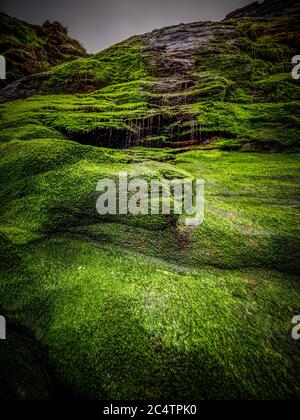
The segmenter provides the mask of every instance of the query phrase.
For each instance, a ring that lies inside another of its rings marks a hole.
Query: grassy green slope
[[[174,108],[165,106],[158,109],[151,106],[148,95],[142,90],[148,84],[137,82],[130,82],[109,87],[88,95],[58,95],[34,97],[26,100],[0,105],[2,127],[0,141],[7,141],[11,139],[54,138],[69,138],[84,144],[122,148],[139,144],[143,145],[182,147],[189,144],[188,140],[197,136],[190,133],[197,130],[198,144],[211,145],[211,147],[232,150],[239,149],[253,151],[266,151],[299,150],[300,107],[298,101],[287,103],[240,104],[208,101],[190,105],[184,105]]]
[[[121,147],[130,145],[179,146],[193,142],[198,144],[209,143],[222,149],[275,150],[297,149],[299,140],[299,83],[291,78],[292,57],[297,54],[299,44],[298,29],[299,14],[267,19],[231,19],[219,24],[194,24],[162,29],[142,36],[138,36],[111,47],[91,57],[64,63],[42,74],[34,76],[20,87],[20,97],[36,92],[41,95],[23,103],[11,104],[0,110],[5,115],[4,122],[14,131],[20,127],[20,119],[32,119],[39,132],[41,125],[57,129],[71,139],[94,145]],[[170,51],[170,33],[178,40],[179,46],[191,37],[193,43],[183,57],[181,47]],[[1,92],[5,99],[7,93]]]
[[[262,151],[297,151],[299,147],[299,84],[290,77],[291,59],[298,47],[297,15],[271,19],[231,19],[218,28],[213,23],[203,28],[215,34],[205,46],[196,42],[188,71],[172,67],[164,46],[170,29],[166,28],[122,43],[92,57],[62,64],[32,78],[38,95],[0,105],[0,312],[29,327],[35,334],[55,375],[72,394],[90,398],[140,399],[149,398],[203,399],[208,398],[300,398],[300,344],[291,338],[291,320],[300,307],[299,264],[299,153],[258,153]],[[96,213],[96,184],[101,178],[116,177],[121,169],[149,179],[187,176],[204,179],[206,184],[206,210],[204,223],[193,231],[187,231],[176,217],[99,217]],[[30,393],[40,386],[30,374],[31,355],[27,352],[22,363],[16,354],[23,376],[31,378]],[[193,34],[198,27],[192,24],[187,30]],[[26,394],[15,392],[21,398],[29,398]],[[177,147],[189,146],[188,153]],[[6,353],[0,352],[1,366]],[[154,148],[137,148],[137,144]],[[251,153],[232,152],[240,149]]]
[[[297,155],[273,155],[208,152],[191,152],[174,156],[172,152],[135,148],[127,153],[83,146],[69,141],[44,139],[32,141],[13,141],[1,145],[1,219],[2,254],[6,264],[1,263],[0,304],[6,314],[31,328],[48,353],[51,367],[67,388],[78,394],[91,398],[289,398],[299,396],[299,347],[291,338],[291,320],[300,304],[299,284],[295,276],[299,269],[297,214],[299,172]],[[205,223],[189,236],[167,220],[137,219],[101,219],[95,215],[95,187],[98,179],[106,175],[114,176],[122,169],[157,176],[171,170],[205,178],[207,191]],[[171,163],[160,163],[168,158]]]
[[[0,15],[1,36],[0,45],[0,54],[5,56],[7,63],[7,79],[5,82],[1,80],[1,86],[5,83],[11,83],[20,78],[44,71],[67,60],[72,60],[86,55],[86,51],[79,43],[68,36],[67,31],[62,25],[57,22],[51,23],[45,21],[44,26],[32,25],[2,13]]]
[[[123,251],[113,246],[104,249],[100,243],[64,236],[54,236],[23,250],[22,264],[14,276],[5,275],[6,281],[1,283],[2,304],[9,313],[32,327],[40,341],[48,350],[52,367],[73,391],[90,398],[134,399],[155,398],[294,398],[299,396],[299,348],[290,338],[290,320],[299,306],[299,284],[292,276],[265,269],[225,270],[206,268],[195,270],[165,263]]]

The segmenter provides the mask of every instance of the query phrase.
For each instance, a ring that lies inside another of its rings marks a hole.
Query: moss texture
[[[299,51],[298,13],[288,13],[284,16],[256,17],[252,6],[220,23],[197,23],[166,28],[133,38],[92,56],[65,62],[64,54],[50,69],[45,55],[45,68],[34,69],[35,74],[0,91],[0,307],[3,314],[33,331],[37,341],[29,340],[23,330],[14,330],[6,347],[0,347],[0,363],[5,380],[0,389],[3,398],[54,398],[57,394],[57,383],[50,378],[59,378],[59,387],[81,398],[96,399],[300,399],[300,343],[291,339],[291,320],[300,307],[299,264],[299,157],[300,119],[299,84],[291,78],[291,58]],[[115,216],[99,217],[96,211],[96,183],[103,178],[117,178],[121,170],[149,181],[154,178],[162,181],[176,178],[205,179],[205,221],[192,231],[183,227],[184,216]],[[17,44],[24,57],[20,65],[27,65],[27,41],[44,54],[43,39],[38,28],[4,17],[8,22],[6,28],[7,51],[11,53]],[[11,368],[16,362],[20,375],[13,376]],[[40,361],[37,350],[47,358]],[[19,347],[15,352],[10,350],[16,343]],[[3,368],[9,350],[9,363]]]
[[[19,123],[7,123],[19,139],[20,119],[36,121],[38,132],[43,125],[47,131],[55,129],[65,136],[77,141],[90,144],[115,147],[126,147],[134,145],[144,145],[166,147],[180,147],[211,142],[215,147],[219,144],[213,138],[235,139],[235,147],[250,150],[282,150],[298,148],[299,130],[299,85],[291,76],[292,58],[298,51],[297,25],[299,14],[267,19],[231,19],[219,24],[191,24],[171,28],[172,35],[179,46],[169,51],[170,28],[166,28],[146,35],[134,37],[93,56],[65,63],[31,79],[19,87],[20,96],[27,96],[33,92],[41,94],[23,103],[10,104],[2,109],[5,127],[10,116]],[[187,52],[180,47],[187,39],[194,40]],[[2,138],[7,138],[7,131],[3,131]],[[34,131],[34,124],[30,124],[30,132]]]
[[[86,51],[79,43],[68,36],[67,31],[60,23],[56,22],[53,23],[45,22],[43,26],[32,25],[1,13],[0,16],[1,36],[0,47],[0,54],[5,56],[7,63],[7,78],[6,82],[10,83],[20,78],[47,70],[53,66],[68,60],[74,60],[74,58],[86,55]],[[4,85],[4,81],[2,79],[0,87]]]

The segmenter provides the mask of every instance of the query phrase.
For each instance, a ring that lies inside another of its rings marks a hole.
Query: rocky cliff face
[[[67,33],[66,29],[58,22],[45,22],[43,26],[33,25],[8,16],[4,14],[0,14],[1,39],[0,42],[0,54],[6,57],[8,70],[6,83],[10,83],[25,76],[41,72],[61,63],[86,55],[86,51],[77,41],[70,38]],[[5,82],[1,81],[3,86]]]
[[[88,58],[77,59],[46,71],[23,78],[1,90],[0,101],[4,102],[37,94],[44,95],[45,110],[41,116],[40,102],[34,112],[38,112],[41,123],[67,137],[82,143],[113,147],[123,147],[138,145],[181,147],[209,143],[217,139],[230,148],[238,148],[244,145],[251,148],[287,148],[294,144],[294,139],[299,137],[299,109],[300,89],[298,83],[291,78],[292,57],[300,52],[299,16],[299,0],[279,1],[273,2],[255,3],[230,15],[222,22],[212,22],[185,24],[160,29],[144,35],[134,37]],[[64,33],[59,24],[46,24],[43,30]],[[56,95],[55,104],[61,101],[59,109],[53,103],[53,98],[47,94]],[[70,103],[71,108],[63,109],[66,101]],[[80,97],[70,95],[80,93]]]

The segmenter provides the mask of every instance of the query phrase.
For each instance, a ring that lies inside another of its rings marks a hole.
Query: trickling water
[[[109,145],[111,145],[112,135],[112,127],[110,128],[109,139]]]
[[[161,122],[161,114],[159,114],[158,125],[158,136],[160,136],[160,132]]]

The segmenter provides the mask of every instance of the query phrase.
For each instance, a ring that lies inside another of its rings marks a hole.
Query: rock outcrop
[[[52,104],[53,97],[45,99],[47,116],[39,114],[40,123],[58,131],[60,135],[85,144],[112,147],[126,147],[138,145],[147,145],[155,147],[181,147],[209,142],[216,138],[226,139],[226,143],[238,148],[242,144],[263,143],[263,148],[288,148],[295,142],[283,141],[286,133],[292,139],[297,137],[298,129],[295,123],[299,113],[300,88],[291,76],[292,58],[300,52],[299,19],[299,0],[278,0],[271,2],[267,0],[263,3],[254,3],[229,15],[223,22],[198,22],[159,29],[147,34],[136,36],[89,57],[79,58],[24,77],[14,82],[0,91],[0,103],[36,95],[58,95],[58,101],[65,101],[65,97],[59,98],[61,94],[82,94],[71,107],[64,110]],[[50,60],[59,60],[77,44],[67,40],[67,33],[60,23],[46,23],[36,31],[40,40],[44,31],[51,35],[50,39],[56,53]]]
[[[54,66],[76,58],[86,56],[86,52],[79,42],[70,38],[67,33],[67,31],[60,23],[56,22],[51,23],[47,21],[42,26],[32,25],[2,13],[0,16],[1,38],[0,45],[0,54],[6,58],[7,62],[7,77],[6,81],[1,80],[1,86],[15,81],[23,77],[38,73],[46,70]]]
[[[237,10],[227,15],[226,19],[234,19],[250,17],[259,18],[267,18],[279,16],[283,16],[284,14],[299,13],[300,11],[300,0],[288,0],[284,1],[280,0],[266,0],[262,2],[256,1],[249,5],[243,8]]]

